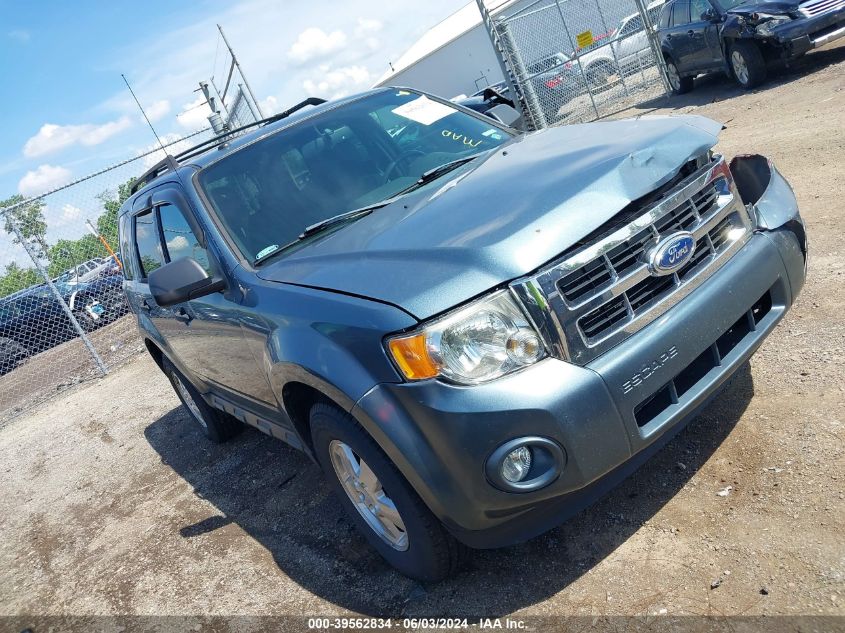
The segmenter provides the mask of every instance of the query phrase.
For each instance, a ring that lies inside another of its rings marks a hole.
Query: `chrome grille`
[[[845,0],[810,0],[806,2],[802,2],[799,6],[799,11],[806,17],[812,17],[820,15],[824,13],[845,7]]]
[[[568,303],[576,305],[583,297],[588,296],[631,270],[641,265],[647,248],[653,244],[656,235],[668,234],[677,231],[690,230],[702,216],[707,216],[718,197],[715,181],[692,196],[690,200],[671,210],[652,225],[642,229],[632,237],[607,252],[604,257],[598,258],[566,275],[558,284],[559,289]]]
[[[628,224],[580,248],[577,252],[564,255],[562,260],[532,277],[512,284],[513,290],[519,296],[536,325],[552,344],[559,357],[583,364],[588,362],[659,316],[713,273],[750,237],[751,222],[733,185],[726,187],[725,164],[720,156],[699,169],[666,192],[658,201],[639,210]],[[649,251],[662,238],[681,231],[692,232],[696,245],[691,260],[674,274],[659,276],[652,275],[647,259]]]
[[[689,279],[697,274],[703,266],[719,254],[728,242],[731,229],[743,226],[735,213],[725,217],[696,242],[696,247],[692,258],[676,275],[660,277],[648,277],[626,290],[620,296],[596,309],[579,319],[580,332],[588,342],[594,342],[623,323],[634,320],[641,314]]]

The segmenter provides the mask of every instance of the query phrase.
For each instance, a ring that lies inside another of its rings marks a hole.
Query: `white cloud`
[[[37,195],[61,186],[67,183],[71,180],[72,176],[71,172],[67,169],[63,167],[43,164],[33,171],[28,171],[18,183],[18,190],[20,194],[28,197]]]
[[[188,140],[182,139],[181,135],[174,133],[171,133],[160,136],[161,141],[165,144],[168,153],[172,155],[176,154],[203,140],[201,136],[199,140]],[[145,155],[142,161],[145,169],[148,169],[165,158],[164,150],[161,150],[158,142],[154,142],[138,152],[138,155]]]
[[[365,66],[356,65],[342,68],[330,69],[324,66],[320,68],[321,76],[318,80],[306,79],[302,84],[306,94],[330,99],[338,98],[366,88],[372,81],[372,74]]]
[[[179,124],[188,131],[195,131],[209,126],[208,117],[212,112],[210,108],[207,104],[204,96],[200,96],[192,102],[183,105],[182,111],[176,117]]]
[[[154,123],[162,119],[169,113],[171,108],[170,103],[167,99],[163,99],[154,102],[145,108],[145,111],[150,121]]]
[[[259,100],[259,104],[263,114],[266,118],[273,115],[280,111],[278,100],[275,96],[271,95],[263,99]]]
[[[82,213],[81,209],[69,203],[63,205],[61,212],[61,219],[66,222],[71,222],[79,218]]]
[[[378,32],[383,28],[383,24],[379,20],[364,18],[358,18],[356,27],[354,32],[356,37],[363,37]]]
[[[299,64],[303,64],[318,59],[324,58],[343,49],[346,45],[347,37],[343,31],[337,30],[327,33],[318,27],[310,27],[301,32],[288,52],[288,57]]]
[[[362,50],[361,53],[366,55],[366,52],[373,52],[379,49],[380,45],[379,39],[373,36],[383,28],[383,24],[379,21],[374,19],[358,18],[354,34],[357,40],[365,46],[366,51]]]
[[[57,152],[73,145],[93,146],[101,143],[132,126],[132,121],[127,115],[119,119],[99,125],[92,124],[68,125],[44,124],[36,135],[30,138],[24,145],[23,152],[27,158],[33,158]]]
[[[190,256],[191,244],[185,236],[181,235],[177,235],[172,239],[167,242],[167,248],[173,258],[178,254],[180,256]]]
[[[48,226],[52,230],[66,226],[75,224],[82,225],[82,209],[66,202],[56,214],[48,204],[43,210]]]

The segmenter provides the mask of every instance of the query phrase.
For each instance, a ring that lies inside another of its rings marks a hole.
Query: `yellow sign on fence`
[[[592,32],[588,30],[581,33],[577,34],[576,39],[577,44],[579,48],[585,48],[590,46],[594,41]]]

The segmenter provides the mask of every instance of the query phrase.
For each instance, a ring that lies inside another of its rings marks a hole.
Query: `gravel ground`
[[[845,179],[845,45],[817,51],[755,92],[743,93],[721,78],[704,79],[690,95],[652,104],[658,113],[695,112],[727,123],[719,149],[726,154],[761,152],[771,157],[794,186],[809,227],[812,251],[808,284],[794,308],[728,390],[665,449],[607,497],[562,526],[526,544],[497,551],[476,552],[459,576],[434,586],[420,586],[390,570],[352,530],[314,465],[282,444],[249,429],[228,445],[214,446],[203,439],[152,362],[142,355],[105,378],[77,387],[0,429],[0,614],[335,615],[427,616],[696,615],[840,615],[825,628],[842,625],[845,612],[845,552],[843,486],[845,251],[842,246]]]

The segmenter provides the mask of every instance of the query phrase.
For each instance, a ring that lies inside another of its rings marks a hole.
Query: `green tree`
[[[91,258],[102,254],[103,248],[99,240],[92,235],[87,234],[76,240],[60,239],[53,245],[49,247],[47,254],[49,275],[53,278]]]
[[[103,203],[104,212],[97,219],[96,224],[96,228],[113,250],[117,251],[118,247],[118,235],[117,222],[118,212],[121,206],[131,196],[131,188],[136,179],[133,177],[118,186],[117,191],[107,190],[98,195],[99,200]]]
[[[24,197],[20,195],[15,195],[7,199],[0,201],[4,223],[4,230],[13,236],[13,243],[21,245],[22,241],[15,230],[16,226],[24,241],[31,247],[37,257],[44,258],[48,250],[48,245],[46,239],[47,224],[43,213],[44,207],[43,201],[37,200],[26,202]]]
[[[0,275],[0,297],[4,297],[18,291],[37,284],[41,280],[35,268],[21,268],[16,262],[12,262],[6,265],[4,274]]]

